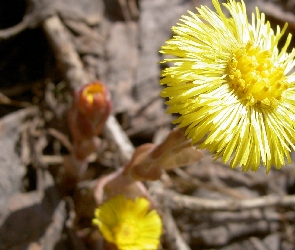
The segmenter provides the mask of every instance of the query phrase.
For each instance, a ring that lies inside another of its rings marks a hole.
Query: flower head
[[[289,34],[282,49],[278,50],[278,44],[286,29],[287,23],[281,31],[278,26],[276,32],[271,28],[270,23],[265,21],[265,15],[256,8],[256,14],[252,13],[252,21],[248,22],[244,0],[238,2],[231,0],[223,4],[231,16],[226,16],[217,0],[212,0],[216,11],[203,6],[197,9],[198,14],[190,12],[188,16],[183,16],[180,23],[172,28],[175,34],[162,48],[161,53],[175,56],[164,60],[164,62],[173,62],[173,66],[163,70],[161,84],[166,85],[160,96],[167,98],[168,112],[181,114],[174,122],[179,124],[179,127],[186,127],[186,136],[192,139],[192,143],[202,142],[198,147],[208,149],[225,163],[230,161],[231,167],[242,166],[245,172],[249,169],[256,171],[260,164],[264,164],[268,173],[272,165],[278,168],[285,164],[286,159],[291,162],[290,153],[295,147],[295,74],[290,72],[295,64],[295,50],[287,52],[291,39],[291,34]]]
[[[111,108],[110,99],[110,95],[108,89],[100,82],[96,81],[85,85],[79,90],[76,92],[75,101],[77,102],[77,106],[81,113],[93,120],[94,119],[103,119],[108,116]]]
[[[110,94],[108,90],[105,85],[98,81],[83,85],[80,89],[79,89],[74,92],[73,101],[72,105],[69,110],[68,118],[71,131],[74,141],[78,141],[80,143],[81,140],[90,139],[94,136],[99,135],[102,131],[105,125],[107,119],[110,113],[112,108],[112,104]]]
[[[119,250],[138,250],[136,249],[154,250],[158,248],[160,241],[160,236],[162,232],[162,223],[160,217],[156,211],[156,210],[149,211],[150,203],[147,199],[138,196],[135,200],[129,199],[121,195],[119,195],[111,199],[95,210],[95,217],[92,222],[97,225],[104,237],[107,241],[116,245]]]

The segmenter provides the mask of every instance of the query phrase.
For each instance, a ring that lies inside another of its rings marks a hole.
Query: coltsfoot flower
[[[142,197],[138,197],[134,200],[128,199],[122,195],[114,197],[95,210],[95,217],[92,222],[98,226],[102,234],[107,241],[116,245],[119,250],[137,250],[141,249],[150,250],[157,250],[160,243],[160,238],[162,231],[162,222],[160,217],[156,210],[149,210],[150,206],[150,202],[146,199]]]
[[[278,26],[275,31],[271,28],[270,23],[265,20],[265,15],[256,8],[256,13],[252,15],[252,21],[248,22],[245,3],[229,0],[224,6],[229,12],[229,17],[224,13],[218,0],[213,0],[215,12],[204,6],[197,8],[197,14],[190,12],[182,17],[179,24],[172,28],[175,35],[162,48],[161,53],[174,56],[164,60],[164,62],[172,62],[173,66],[163,70],[161,84],[166,85],[160,96],[167,98],[168,113],[180,113],[180,117],[173,121],[181,127],[186,127],[186,134],[194,144],[203,141],[198,147],[207,149],[225,163],[230,161],[231,167],[242,166],[243,171],[251,170],[256,171],[261,164],[265,166],[268,173],[272,166],[279,168],[286,164],[286,160],[291,164],[290,151],[294,150],[295,134],[295,74],[291,72],[295,64],[295,50],[287,52],[291,39],[291,33],[287,36],[284,46],[279,51],[278,44],[286,30],[287,24],[281,30]]]
[[[83,85],[80,89],[78,89],[74,92],[72,105],[69,110],[68,118],[70,127],[74,140],[78,141],[90,138],[94,136],[99,135],[102,131],[104,127],[106,121],[110,113],[112,108],[112,104],[110,94],[106,86],[98,81],[96,81],[91,83]]]
[[[93,152],[97,150],[99,142],[97,138],[102,132],[106,122],[107,118],[108,118],[112,108],[112,104],[110,94],[106,86],[99,81],[95,81],[84,85],[80,88],[74,91],[73,96],[73,101],[71,106],[68,112],[68,122],[70,129],[74,145],[73,150],[75,157],[81,161],[83,160]]]

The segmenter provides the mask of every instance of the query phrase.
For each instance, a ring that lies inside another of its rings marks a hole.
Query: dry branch
[[[83,65],[78,55],[75,50],[73,43],[71,42],[71,38],[67,30],[63,24],[58,16],[53,16],[46,19],[42,24],[43,29],[48,39],[56,57],[58,63],[61,70],[65,75],[66,79],[70,85],[70,87],[74,90],[78,88],[84,84],[89,83],[90,79],[88,77],[84,72]]]
[[[28,28],[32,26],[32,23],[35,17],[33,14],[27,14],[22,21],[14,26],[10,27],[9,28],[0,30],[0,41],[3,40],[5,40],[13,37],[17,35]]]
[[[171,212],[169,208],[165,208],[163,218],[165,222],[165,226],[166,234],[165,233],[167,245],[169,246],[169,249],[174,250],[180,250],[178,249],[185,250],[189,250],[191,249],[186,243],[183,239],[171,214]]]
[[[158,189],[152,191],[156,194],[164,199],[165,199],[169,207],[179,210],[183,209],[187,209],[195,211],[239,211],[249,209],[264,208],[272,206],[285,207],[295,207],[295,195],[288,195],[280,197],[275,195],[268,195],[260,197],[248,199],[238,200],[229,199],[225,200],[217,200],[194,197],[179,194],[173,191],[169,190]]]

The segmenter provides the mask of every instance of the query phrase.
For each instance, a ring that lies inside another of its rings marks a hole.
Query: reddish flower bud
[[[100,82],[96,81],[97,82],[90,83],[83,86],[78,90],[74,92],[73,101],[72,105],[68,113],[68,119],[70,130],[72,135],[73,143],[73,153],[75,157],[71,157],[80,161],[82,161],[88,157],[91,153],[96,151],[99,145],[97,138],[94,138],[101,133],[105,125],[105,123],[110,113],[112,105],[109,92],[107,88]]]
[[[90,83],[83,86],[74,92],[72,105],[68,112],[68,121],[73,143],[73,148],[70,157],[65,157],[63,178],[61,182],[65,185],[66,189],[72,189],[83,175],[87,168],[88,164],[88,156],[99,149],[100,141],[97,136],[102,132],[111,110],[112,105],[108,89],[100,82],[96,81],[97,82]]]
[[[96,81],[85,85],[79,90],[74,93],[74,97],[72,106],[69,111],[69,121],[71,130],[74,140],[78,141],[88,139],[101,133],[104,127],[106,121],[111,111],[112,105],[109,92],[107,88],[100,82]]]
[[[98,82],[94,82],[85,85],[77,92],[75,97],[76,99],[79,111],[85,115],[87,117],[92,120],[99,120],[107,118],[109,114],[111,108],[110,95],[107,89],[102,83]]]

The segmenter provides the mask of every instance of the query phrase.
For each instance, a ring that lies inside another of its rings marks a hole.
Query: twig
[[[223,186],[214,186],[214,185],[210,183],[206,183],[201,181],[196,178],[194,178],[180,168],[177,168],[173,170],[176,174],[185,180],[189,181],[190,182],[197,187],[202,187],[212,191],[226,194],[234,198],[246,198],[245,195],[244,195],[237,191],[227,187]]]
[[[0,30],[0,41],[3,40],[8,39],[12,37],[17,35],[28,28],[32,26],[32,21],[35,16],[31,13],[32,14],[26,14],[22,21],[14,26],[10,27],[9,28]]]
[[[79,22],[74,20],[66,19],[66,18],[62,20],[69,29],[74,32],[78,34],[80,35],[78,36],[85,36],[89,37],[95,41],[99,43],[105,42],[104,41],[105,39],[98,33],[93,31],[86,23]]]
[[[118,0],[119,3],[121,7],[122,11],[125,21],[127,21],[127,22],[132,20],[131,14],[130,13],[128,9],[127,2],[127,0]]]
[[[110,116],[106,123],[106,126],[104,131],[104,135],[109,139],[115,143],[118,148],[119,151],[122,158],[123,162],[130,160],[132,155],[134,151],[134,148],[127,135],[126,135],[114,116]]]
[[[163,219],[165,223],[164,224],[166,232],[165,237],[166,235],[166,241],[169,247],[169,249],[174,250],[180,250],[178,249],[185,250],[190,250],[191,248],[186,244],[181,235],[180,231],[179,231],[175,222],[171,214],[171,212],[169,208],[165,208],[164,212]]]
[[[70,141],[65,134],[64,134],[53,128],[49,128],[47,131],[47,133],[55,138],[60,141],[63,145],[64,146],[66,147],[69,152],[71,152],[73,149],[73,147]]]
[[[58,165],[63,164],[64,162],[64,157],[60,155],[42,155],[40,159],[40,161],[43,166]],[[95,162],[97,158],[97,154],[96,153],[92,153],[91,155],[87,157],[88,162],[90,163]]]
[[[61,70],[65,75],[66,79],[70,85],[70,87],[74,90],[85,84],[91,82],[88,76],[84,71],[83,65],[75,49],[67,30],[63,24],[58,16],[53,16],[44,20],[42,24],[43,29],[48,39],[57,59],[57,61]]]
[[[134,18],[132,19],[137,19],[139,15],[139,11],[136,3],[136,0],[126,0],[128,1],[128,5],[130,10],[131,16]]]
[[[24,102],[13,100],[8,97],[0,92],[0,105],[5,104],[5,105],[9,105],[19,107],[28,107],[32,105],[28,102]]]
[[[271,206],[275,206],[284,207],[291,206],[295,207],[295,195],[288,195],[281,197],[274,195],[268,195],[256,198],[247,199],[239,200],[233,200],[229,199],[225,200],[215,200],[203,198],[193,197],[185,195],[181,195],[173,191],[169,190],[164,190],[158,188],[152,191],[161,198],[166,200],[168,205],[173,209],[181,210],[182,209],[187,209],[195,211],[239,211],[247,209],[263,208]]]

